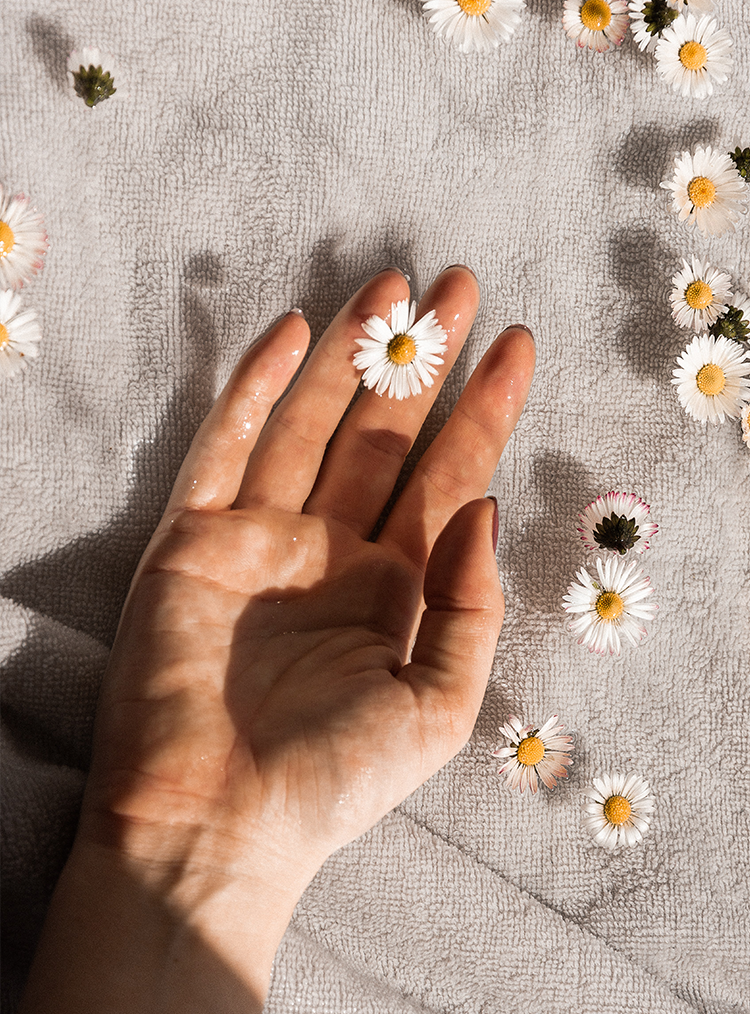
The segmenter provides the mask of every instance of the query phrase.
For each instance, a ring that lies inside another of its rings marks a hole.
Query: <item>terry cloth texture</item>
[[[43,272],[23,291],[44,326],[41,355],[23,376],[2,384],[2,651],[4,662],[3,1012],[13,1012],[49,895],[70,844],[85,777],[95,697],[128,583],[195,429],[243,349],[289,306],[302,306],[316,335],[359,284],[379,268],[396,263],[409,275],[416,296],[444,266],[465,261],[479,276],[483,303],[465,351],[439,397],[417,450],[436,433],[479,358],[503,326],[524,321],[537,336],[538,366],[528,405],[491,485],[500,509],[499,565],[508,610],[487,694],[472,740],[459,756],[363,838],[331,857],[302,899],[278,956],[267,1006],[269,1013],[462,1012],[473,1014],[750,1012],[750,737],[748,601],[748,455],[737,421],[704,428],[684,414],[670,381],[675,358],[690,338],[669,316],[670,278],[693,253],[732,274],[735,287],[749,293],[750,230],[709,238],[679,223],[659,182],[670,175],[675,155],[701,142],[725,150],[750,143],[750,4],[722,0],[719,17],[735,39],[733,74],[707,101],[679,97],[658,79],[653,58],[627,37],[619,50],[602,55],[580,50],[562,32],[562,0],[530,0],[514,37],[491,55],[465,55],[432,34],[417,0],[328,1],[204,0],[13,0],[3,5],[1,174],[8,192],[26,192],[45,217],[51,245]],[[661,607],[645,642],[614,660],[590,655],[570,635],[560,601],[578,566],[593,560],[575,533],[576,512],[610,488],[635,493],[649,502],[660,529],[643,561]],[[504,788],[490,752],[509,713],[540,723],[555,711],[576,736],[575,761],[568,781],[533,798]],[[657,806],[651,832],[640,846],[610,854],[593,845],[580,826],[580,791],[595,775],[631,769],[650,780]],[[86,45],[114,54],[121,69],[117,96],[91,111],[66,88],[67,54]]]

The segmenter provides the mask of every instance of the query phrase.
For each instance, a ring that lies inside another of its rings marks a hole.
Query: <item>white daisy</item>
[[[75,93],[84,100],[87,106],[92,107],[114,95],[117,90],[114,79],[119,77],[116,66],[112,57],[96,48],[85,47],[80,51],[75,51],[70,54],[67,65],[70,83]]]
[[[615,774],[593,779],[593,785],[583,790],[584,799],[582,825],[592,837],[595,843],[609,850],[621,845],[632,846],[640,842],[648,830],[654,809],[654,802],[648,782],[639,776],[631,773],[626,776]]]
[[[723,422],[725,415],[734,418],[740,417],[740,403],[750,399],[750,381],[746,379],[750,372],[750,365],[747,361],[749,353],[737,342],[723,336],[716,338],[709,334],[703,334],[694,338],[677,360],[678,369],[673,371],[672,383],[677,386],[677,392],[680,402],[690,416],[704,423],[709,419],[712,423]]]
[[[556,779],[567,777],[566,767],[573,762],[568,755],[573,747],[573,738],[564,734],[565,726],[557,723],[559,717],[553,714],[541,728],[536,728],[531,724],[524,725],[516,716],[510,716],[508,723],[499,730],[513,745],[493,750],[492,755],[506,761],[499,770],[499,774],[504,774],[506,783],[512,789],[519,788],[522,793],[528,787],[536,794],[538,787],[537,775],[547,788],[552,789],[556,784]]]
[[[740,213],[744,213],[747,188],[730,155],[715,151],[709,146],[704,147],[697,145],[694,155],[687,151],[675,160],[675,172],[672,180],[661,181],[660,186],[673,192],[672,209],[678,213],[680,222],[686,220],[688,225],[696,224],[703,234],[719,235],[730,229],[734,229]]]
[[[361,350],[354,355],[354,367],[364,371],[362,379],[366,388],[375,388],[376,393],[382,396],[387,389],[388,396],[399,400],[421,392],[422,386],[431,387],[438,372],[435,367],[443,363],[441,356],[447,349],[446,332],[439,323],[433,310],[415,322],[416,303],[403,300],[391,305],[390,324],[378,316],[372,316],[361,325],[369,338],[355,339]]]
[[[664,81],[684,97],[691,96],[701,99],[713,93],[713,84],[725,81],[732,66],[732,57],[728,54],[733,42],[729,34],[711,16],[703,16],[697,21],[691,13],[687,17],[679,18],[662,32],[655,50],[657,68]]]
[[[520,10],[525,7],[525,0],[423,0],[423,9],[429,23],[437,35],[456,44],[462,52],[490,52],[497,48],[500,42],[508,40],[520,22]]]
[[[703,331],[724,312],[731,297],[731,277],[693,255],[691,265],[683,258],[683,269],[672,277],[673,288],[670,297],[673,317],[679,326],[689,328],[695,332]]]
[[[2,184],[0,184],[0,283],[1,287],[19,288],[41,269],[48,244],[42,215],[32,208],[28,199],[24,195],[6,196]]]
[[[735,294],[725,309],[708,329],[710,334],[715,337],[724,336],[738,342],[750,342],[750,299],[740,294]]]
[[[603,52],[620,45],[627,31],[629,20],[627,3],[622,0],[564,0],[563,26],[569,38],[574,39],[580,48],[588,48],[597,52]]]
[[[749,403],[742,406],[740,419],[741,417],[742,438],[747,447],[750,449],[750,403]]]
[[[623,556],[631,547],[637,553],[642,553],[650,547],[650,540],[658,530],[658,526],[650,519],[650,506],[634,494],[611,491],[605,495],[597,496],[578,516],[577,529],[586,548],[590,550],[608,549]]]
[[[631,0],[629,7],[630,26],[636,43],[641,51],[653,51],[662,32],[679,16],[677,11],[665,0]]]
[[[568,613],[577,614],[568,627],[578,638],[578,643],[587,646],[592,653],[620,655],[621,646],[620,634],[635,646],[647,632],[639,620],[650,620],[658,607],[653,603],[643,601],[654,592],[648,577],[641,577],[642,570],[636,570],[636,561],[628,562],[617,557],[611,557],[605,561],[595,560],[599,579],[595,581],[583,567],[577,573],[578,583],[570,584],[562,606]]]
[[[27,368],[26,360],[38,356],[37,344],[42,337],[35,312],[30,310],[19,312],[21,307],[21,295],[10,290],[1,290],[0,295],[0,374],[7,378]]]

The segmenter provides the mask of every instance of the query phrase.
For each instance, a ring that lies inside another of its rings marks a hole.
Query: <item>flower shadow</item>
[[[68,85],[67,66],[68,57],[75,47],[74,41],[57,22],[43,16],[35,14],[28,18],[25,25],[36,57],[44,67],[49,77],[60,91],[65,91]]]
[[[531,463],[531,484],[535,491],[534,501],[541,505],[540,514],[531,522],[525,521],[515,534],[508,532],[498,558],[509,600],[515,595],[527,610],[540,614],[558,614],[566,588],[583,559],[585,551],[575,530],[574,518],[604,487],[575,457],[561,451],[547,450],[534,456]]]
[[[610,262],[617,284],[628,293],[632,301],[632,312],[613,328],[613,343],[627,359],[636,374],[642,378],[662,381],[664,374],[664,365],[679,348],[678,330],[672,318],[669,301],[672,273],[679,265],[678,255],[664,243],[658,231],[641,225],[632,225],[621,228],[613,234],[610,245]]]
[[[704,117],[671,128],[655,123],[648,123],[635,127],[627,132],[617,150],[611,153],[611,164],[623,180],[631,186],[646,188],[657,193],[660,181],[668,175],[675,155],[699,142],[705,144],[715,142],[720,126],[718,118]]]

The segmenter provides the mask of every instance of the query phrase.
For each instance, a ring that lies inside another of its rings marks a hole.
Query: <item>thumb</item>
[[[468,502],[454,514],[436,541],[427,564],[424,585],[425,608],[410,661],[400,676],[408,681],[425,706],[430,705],[446,739],[444,746],[451,751],[446,759],[463,746],[471,734],[482,700],[491,668],[504,613],[504,601],[496,566],[497,503],[493,498],[482,498]]]

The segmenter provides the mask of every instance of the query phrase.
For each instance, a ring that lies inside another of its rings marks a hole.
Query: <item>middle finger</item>
[[[371,532],[390,496],[405,459],[468,335],[479,305],[479,288],[473,273],[465,267],[455,265],[441,273],[419,303],[417,319],[434,309],[437,320],[446,330],[447,348],[433,386],[401,401],[376,394],[374,389],[365,390],[342,423],[328,448],[313,490],[305,505],[305,512],[334,519],[345,524],[364,538]]]

